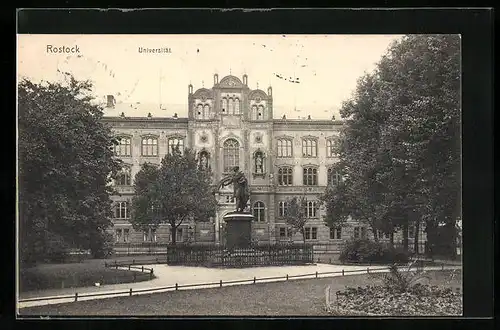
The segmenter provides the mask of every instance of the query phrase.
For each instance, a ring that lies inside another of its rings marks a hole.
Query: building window
[[[305,209],[305,213],[306,217],[310,218],[314,218],[317,217],[317,205],[315,201],[307,201],[306,204]]]
[[[341,183],[341,175],[338,171],[334,171],[332,168],[328,168],[327,173],[327,183],[328,185],[332,184],[333,185],[337,185],[340,181]]]
[[[341,237],[342,232],[341,227],[331,227],[330,230],[330,239],[341,239],[342,235]]]
[[[222,113],[226,113],[228,105],[227,103],[227,99],[225,98],[223,98],[222,101]]]
[[[278,149],[277,152],[277,157],[280,158],[287,158],[292,157],[292,141],[288,139],[279,139],[277,142]]]
[[[155,137],[143,137],[142,140],[142,156],[157,156],[158,154],[158,139]]]
[[[234,114],[234,102],[233,98],[229,98],[228,107],[228,113],[230,114]]]
[[[317,227],[306,227],[304,228],[305,232],[305,239],[308,240],[316,240],[317,238]]]
[[[279,230],[279,235],[280,239],[291,238],[292,236],[292,230],[291,230],[288,228],[284,227],[280,227]]]
[[[209,153],[206,151],[201,151],[199,154],[199,167],[202,169],[206,169],[210,168],[209,162],[210,158]]]
[[[315,168],[309,167],[303,169],[303,185],[308,186],[313,186],[317,185],[317,169]]]
[[[408,237],[410,238],[414,238],[415,232],[415,228],[412,224],[410,227],[409,225],[408,232]]]
[[[280,201],[278,207],[279,205],[278,210],[279,211],[278,213],[279,217],[284,217],[288,212],[288,202],[286,201]]]
[[[254,203],[253,210],[253,214],[256,221],[261,222],[265,221],[265,207],[263,202],[259,201],[258,201]]]
[[[278,185],[283,186],[291,186],[293,183],[293,168],[291,167],[282,167],[278,169]]]
[[[240,112],[240,101],[237,97],[235,100],[234,107],[234,114],[239,114]]]
[[[365,227],[361,227],[357,226],[358,227],[354,227],[354,238],[357,239],[362,238],[362,239],[366,238],[366,229]]]
[[[122,229],[116,229],[116,242],[121,242],[122,234]]]
[[[177,228],[176,237],[176,242],[182,242],[183,240],[183,229],[181,228]],[[170,227],[169,237],[169,241],[172,242],[172,230]]]
[[[303,157],[317,157],[317,141],[314,139],[305,139],[302,141],[302,145]]]
[[[146,242],[157,242],[156,229],[152,228],[148,228],[143,234],[143,241]]]
[[[227,173],[231,172],[235,166],[239,166],[239,142],[233,139],[229,139],[224,142],[223,149],[223,158],[224,172]]]
[[[257,106],[253,105],[251,108],[251,119],[253,120],[257,120],[258,118],[258,113]]]
[[[172,155],[174,151],[177,147],[181,154],[182,154],[184,150],[184,139],[175,137],[177,138],[169,138],[168,141],[168,153]]]
[[[338,153],[336,151],[334,140],[330,139],[328,140],[327,141],[327,157],[333,157],[338,156]]]
[[[130,186],[131,184],[131,170],[129,167],[125,167],[118,173],[116,181],[116,185],[121,186]]]
[[[129,229],[127,228],[122,231],[124,231],[124,235],[123,236],[124,242],[129,242]]]
[[[263,120],[265,118],[264,113],[264,106],[260,105],[258,107],[257,120]]]
[[[264,174],[264,157],[262,152],[261,151],[257,151],[254,156],[255,160],[255,174]]]
[[[129,219],[130,217],[130,213],[128,209],[128,202],[124,201],[123,202],[119,202],[115,204],[115,218],[118,219]]]
[[[118,140],[119,145],[115,145],[115,155],[118,156],[131,156],[131,138],[129,137],[119,137]]]
[[[384,233],[383,231],[379,230],[378,233],[378,238],[381,239],[388,239],[390,238],[390,234],[388,233]]]

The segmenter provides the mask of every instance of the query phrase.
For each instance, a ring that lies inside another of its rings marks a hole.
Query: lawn
[[[341,277],[299,280],[283,282],[253,284],[210,289],[188,290],[127,297],[120,297],[53,305],[40,306],[20,309],[19,314],[24,315],[55,315],[115,316],[120,315],[149,316],[188,316],[193,315],[230,316],[249,316],[253,315],[274,316],[329,316],[325,310],[325,288],[329,285],[332,291],[343,290],[346,286],[355,287],[374,283],[379,280],[371,275],[355,275]],[[451,280],[449,271],[430,272],[432,285],[443,285],[455,288],[461,286],[461,274]]]
[[[97,281],[101,284],[110,284],[125,283],[149,280],[152,278],[149,273],[137,271],[108,268],[104,267],[104,260],[87,260],[80,263],[48,264],[42,264],[32,267],[20,269],[20,292],[49,289],[71,288],[93,286]]]

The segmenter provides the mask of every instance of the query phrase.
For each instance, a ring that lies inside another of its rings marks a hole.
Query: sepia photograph
[[[462,251],[461,96],[461,35],[451,34],[17,34],[17,125],[16,310],[18,318],[106,317],[247,316],[384,317],[463,316]]]

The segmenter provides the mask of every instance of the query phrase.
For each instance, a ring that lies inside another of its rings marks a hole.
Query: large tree
[[[168,154],[163,158],[159,167],[145,163],[136,176],[134,181],[135,195],[132,201],[132,216],[131,221],[135,229],[147,230],[149,228],[156,228],[162,223],[170,224],[172,236],[172,244],[176,244],[176,236],[177,228],[183,223],[189,220],[200,221],[208,221],[210,217],[214,216],[217,203],[212,188],[212,176],[210,170],[199,166],[199,162],[196,158],[196,153],[190,149],[181,150],[174,148],[173,152]]]
[[[328,189],[323,199],[327,204],[327,223],[347,214],[385,232],[402,229],[404,247],[408,248],[408,227],[414,225],[417,236],[420,226],[425,225],[429,242],[435,243],[436,228],[442,224],[453,227],[460,212],[460,40],[458,36],[448,35],[411,35],[393,43],[378,64],[376,70],[360,79],[355,93],[351,100],[344,103],[340,113],[346,121],[339,145],[340,165],[347,175],[343,195]],[[418,236],[415,242],[415,250],[418,246]],[[345,205],[339,209],[335,204]],[[452,240],[446,244],[453,244]]]
[[[119,162],[113,159],[112,149],[114,141],[111,129],[102,123],[103,110],[92,102],[91,91],[93,86],[88,82],[77,81],[71,75],[65,83],[34,83],[25,79],[18,84],[18,118],[19,136],[18,140],[19,162],[19,229],[20,255],[22,263],[40,261],[70,248],[90,249],[94,256],[100,256],[109,238],[106,229],[112,225],[111,220],[110,181],[120,168]]]

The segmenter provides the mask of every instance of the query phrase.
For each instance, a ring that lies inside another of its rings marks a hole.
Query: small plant
[[[383,276],[383,281],[386,288],[392,291],[399,292],[407,292],[415,285],[421,283],[425,279],[430,280],[429,276],[427,276],[424,270],[418,269],[416,271],[412,271],[413,266],[414,267],[418,260],[414,260],[409,264],[407,269],[401,271],[395,263],[389,267],[389,273]]]

